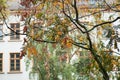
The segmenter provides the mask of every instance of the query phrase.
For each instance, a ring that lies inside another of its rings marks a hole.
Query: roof
[[[103,0],[88,0],[88,2],[87,2],[83,0],[80,1],[82,2],[77,2],[77,3],[78,6],[82,6],[89,5],[90,8],[94,8],[98,7],[98,4],[102,5],[101,6],[102,7],[106,7],[104,6],[103,5]],[[12,10],[25,9],[23,8],[25,7],[21,6],[20,1],[22,0],[7,0],[8,8],[8,9]],[[114,3],[114,0],[106,0],[107,3],[110,4]],[[99,7],[100,7],[100,6],[99,6]]]
[[[8,5],[8,9],[12,10],[16,10],[21,9],[24,7],[20,5],[20,0],[8,0],[7,3]]]

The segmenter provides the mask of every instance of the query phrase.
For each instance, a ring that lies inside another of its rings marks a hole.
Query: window
[[[20,53],[10,53],[10,71],[20,71],[20,57],[19,59]]]
[[[1,52],[0,55],[0,72],[4,71],[3,70],[3,60],[2,57],[3,59],[3,54]]]
[[[13,40],[15,40],[18,39],[16,40],[20,39],[20,35],[15,33],[15,32],[19,33],[20,31],[20,24],[18,23],[15,23],[11,24],[11,30],[12,28],[11,33],[10,39]],[[13,30],[15,31],[12,31]]]
[[[4,39],[3,38],[3,24],[0,24],[0,40]]]

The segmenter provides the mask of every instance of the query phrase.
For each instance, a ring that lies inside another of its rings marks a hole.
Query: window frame
[[[16,54],[20,54],[19,55],[21,54],[18,52],[12,52],[14,53],[10,53],[10,58],[9,63],[10,61],[9,67],[9,71],[12,72],[20,72],[21,70],[21,62],[20,58],[18,58],[20,57],[16,58]],[[19,60],[20,61],[19,64],[19,70],[16,70],[16,60]],[[14,70],[11,70],[11,60],[14,60]],[[14,54],[15,56],[12,58],[11,59],[11,54]]]
[[[20,23],[19,22],[17,23],[10,23],[10,28],[16,32],[16,30],[19,30],[20,33]],[[10,32],[11,36],[10,34],[10,40],[20,40],[20,35],[15,33],[12,34],[12,33],[11,29]],[[17,28],[16,24],[17,25],[18,23],[19,27]],[[14,28],[12,28],[12,25],[14,25]],[[18,35],[18,39],[17,37]]]
[[[0,71],[0,73],[3,73],[3,53],[1,53],[0,54],[2,54],[2,58],[0,58],[0,59],[2,62],[2,67],[1,65],[2,71]]]

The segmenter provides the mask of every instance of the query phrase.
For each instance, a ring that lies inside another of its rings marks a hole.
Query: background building
[[[9,27],[18,32],[19,33],[22,29],[23,22],[21,22],[21,20],[20,16],[19,16],[15,14],[16,11],[20,6],[18,1],[20,0],[8,0],[8,5],[9,3],[8,8],[10,9],[10,13],[8,17],[5,22],[1,21],[0,22],[0,80],[29,80],[29,74],[26,70],[25,63],[24,59],[21,59],[20,61],[20,52],[22,47],[24,35],[17,35],[12,31],[11,31],[7,28]]]

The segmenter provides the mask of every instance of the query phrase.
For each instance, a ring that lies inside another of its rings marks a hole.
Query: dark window
[[[0,24],[0,40],[4,39],[3,38],[3,24]]]
[[[20,28],[20,24],[18,23],[13,23],[15,24],[11,24],[11,30],[12,28],[11,33],[10,39],[13,40],[20,39],[20,34],[19,36]],[[12,30],[13,30],[13,31],[12,32]]]
[[[3,55],[4,54],[0,53],[0,72],[2,72],[3,68],[3,62],[2,59],[3,61],[2,57],[3,59]]]
[[[21,54],[17,53],[10,53],[10,71],[20,71],[20,60],[19,55]]]

